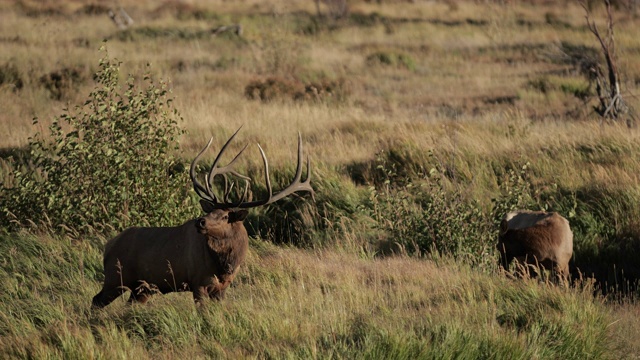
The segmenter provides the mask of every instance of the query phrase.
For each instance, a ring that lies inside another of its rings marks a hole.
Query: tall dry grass
[[[570,289],[547,285],[533,281],[515,281],[493,274],[483,273],[443,259],[438,262],[402,257],[375,260],[350,253],[331,251],[311,252],[277,247],[255,240],[239,279],[224,302],[209,302],[196,309],[188,292],[157,296],[145,305],[130,305],[118,300],[104,310],[96,312],[89,309],[91,295],[99,290],[100,254],[91,246],[80,246],[63,239],[17,234],[13,236],[3,235],[0,277],[5,285],[1,303],[0,348],[3,357],[21,358],[32,357],[115,358],[137,356],[143,358],[211,357],[222,358],[254,357],[357,358],[363,357],[422,358],[507,358],[520,357],[619,358],[627,355],[612,331],[622,332],[632,324],[620,319],[598,299],[593,297],[589,287]],[[45,251],[49,260],[43,264],[38,259]]]
[[[375,221],[371,206],[399,194],[410,204],[393,210],[417,215],[426,198],[458,191],[460,202],[476,204],[488,214],[515,172],[528,163],[523,185],[531,207],[557,209],[569,218],[576,235],[576,264],[601,273],[605,280],[618,281],[605,267],[622,264],[635,271],[634,256],[640,234],[638,176],[640,169],[637,128],[600,123],[578,92],[590,84],[565,57],[570,49],[598,48],[584,24],[583,10],[574,4],[535,5],[468,2],[350,2],[350,15],[342,19],[316,18],[313,1],[167,2],[119,1],[136,22],[131,29],[119,32],[106,15],[86,15],[86,1],[29,1],[0,3],[0,65],[14,65],[25,86],[18,90],[12,83],[0,84],[0,178],[5,179],[12,168],[8,155],[26,146],[34,132],[47,133],[47,125],[68,106],[81,103],[93,86],[91,78],[100,55],[97,50],[105,38],[110,55],[123,61],[122,73],[140,75],[149,62],[154,75],[169,80],[187,133],[181,140],[179,156],[189,162],[212,135],[218,145],[240,126],[244,127],[231,153],[247,142],[260,142],[274,167],[286,175],[295,160],[296,133],[300,131],[313,166],[313,178],[318,194],[316,225],[307,236],[315,251],[272,246],[256,239],[242,275],[227,300],[196,310],[186,294],[158,297],[145,307],[128,307],[118,302],[101,314],[89,313],[88,300],[98,291],[101,267],[100,248],[105,239],[78,241],[44,235],[1,234],[0,278],[7,291],[1,293],[0,349],[6,357],[147,358],[203,357],[470,358],[632,358],[639,351],[635,337],[637,305],[627,298],[615,307],[592,295],[590,285],[569,289],[550,287],[533,281],[517,282],[506,279],[488,267],[492,254],[482,254],[485,267],[476,267],[444,257],[379,259],[376,244],[387,239],[410,245],[412,239],[388,239],[388,228]],[[302,84],[343,79],[345,98],[299,101],[286,94],[268,103],[249,99],[243,94],[249,82],[271,78]],[[635,107],[638,82],[637,21],[631,14],[616,12],[616,35],[626,100]],[[55,100],[40,79],[65,69],[75,69],[81,76]],[[259,212],[246,224],[255,236],[277,241],[269,236],[284,215]],[[232,23],[243,24],[244,36],[203,36],[208,29]],[[442,193],[417,193],[428,188],[434,168],[443,181]],[[254,171],[261,164],[254,146],[240,167]],[[297,206],[282,204],[305,231],[307,213],[299,215]],[[385,214],[388,224],[406,226],[393,214]],[[602,20],[602,8],[595,8],[593,17]]]

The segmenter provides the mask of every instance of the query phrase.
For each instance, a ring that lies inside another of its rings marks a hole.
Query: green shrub
[[[350,20],[353,24],[357,26],[368,27],[372,27],[377,25],[386,20],[383,16],[378,13],[374,11],[374,12],[368,14],[364,14],[359,12],[355,12],[350,14]]]
[[[105,56],[100,60],[99,69],[95,75],[97,85],[83,104],[75,107],[74,111],[67,110],[52,122],[48,138],[38,134],[30,139],[31,166],[16,166],[13,172],[12,187],[4,186],[1,207],[5,224],[13,218],[22,223],[29,222],[79,230],[108,226],[120,228],[134,224],[170,224],[173,217],[189,211],[187,190],[179,184],[186,182],[178,164],[171,153],[177,146],[177,138],[182,132],[176,123],[179,115],[173,107],[170,92],[164,82],[156,83],[148,73],[139,81],[130,76],[123,85],[119,83],[120,62],[109,58],[105,50]]]
[[[550,60],[554,62],[570,66],[585,77],[589,78],[591,70],[597,64],[599,57],[598,49],[594,47],[571,43],[572,42],[562,41],[556,54],[550,54]]]
[[[389,248],[410,254],[422,254],[427,253],[451,256],[479,266],[495,266],[494,249],[500,222],[505,213],[520,208],[534,209],[540,207],[536,202],[528,174],[529,165],[525,164],[518,169],[507,169],[498,175],[498,191],[489,205],[483,205],[468,192],[465,185],[452,181],[449,167],[430,153],[431,158],[423,164],[431,166],[428,175],[416,168],[413,176],[397,177],[398,167],[390,168],[386,166],[400,163],[381,161],[378,167],[379,174],[386,173],[388,180],[371,188],[369,203],[361,209],[374,220],[374,226],[382,235],[383,240],[380,244],[380,251],[384,253]]]
[[[406,54],[387,51],[379,51],[374,53],[367,56],[366,60],[367,64],[374,66],[379,65],[399,68],[403,68],[411,71],[415,71],[416,65],[415,60],[410,56]]]
[[[586,186],[573,191],[559,202],[562,207],[575,209],[563,211],[567,213],[574,212],[575,216],[569,219],[574,236],[574,265],[585,275],[594,277],[599,288],[605,291],[615,290],[627,295],[632,288],[637,291],[640,279],[640,268],[638,264],[636,255],[640,247],[640,223],[637,219],[640,215],[640,192],[634,188],[613,189],[600,186]]]
[[[585,100],[591,97],[591,93],[590,84],[585,84],[568,83],[564,84],[560,85],[561,92],[572,95],[581,100]]]
[[[333,81],[325,80],[305,84],[304,91],[295,93],[293,97],[295,100],[308,101],[324,101],[331,100],[339,102],[343,102],[346,100],[350,93],[349,83],[342,79]]]
[[[447,192],[440,181],[418,185],[408,184],[398,189],[389,188],[383,191],[372,190],[371,199],[373,207],[373,214],[378,228],[386,234],[386,240],[393,242],[404,252],[411,254],[435,253],[468,260],[473,264],[487,261],[487,255],[493,256],[492,251],[491,223],[478,205],[465,199],[461,191]],[[441,175],[433,173],[434,178]]]
[[[513,210],[522,209],[536,210],[535,207],[539,207],[534,198],[535,194],[529,178],[530,163],[526,163],[517,168],[511,168],[505,169],[503,173],[498,174],[498,180],[499,194],[492,199],[492,217],[497,229],[504,215]]]
[[[182,28],[178,27],[172,28],[147,26],[130,28],[118,32],[111,36],[110,39],[126,42],[146,41],[150,39],[192,40],[205,39],[209,39],[214,36],[238,45],[246,45],[246,40],[239,36],[237,32],[233,31],[225,31],[220,33],[216,33],[218,27],[214,27],[209,29],[200,29]]]
[[[426,173],[425,169],[430,168],[432,164],[432,152],[426,152],[421,149],[412,143],[400,140],[401,141],[394,141],[376,154],[376,158],[370,161],[355,163],[348,166],[347,170],[354,181],[359,184],[368,185],[379,187],[389,183],[395,186],[402,186],[408,181],[414,180],[421,177]]]
[[[348,222],[360,212],[358,208],[366,194],[363,190],[357,187],[350,180],[338,176],[333,172],[313,168],[312,182],[315,192],[314,199],[307,193],[298,193],[280,200],[275,204],[269,206],[257,208],[255,216],[251,216],[246,223],[250,235],[258,235],[275,243],[292,245],[300,247],[322,247],[328,245],[335,245],[335,235],[344,235],[343,231],[350,231],[352,227],[344,228],[344,222]],[[271,175],[274,191],[286,187],[294,176],[296,170],[292,167],[273,171]],[[256,198],[264,198],[268,196],[265,184],[254,184],[252,191]],[[251,178],[260,178],[259,170],[252,169]]]

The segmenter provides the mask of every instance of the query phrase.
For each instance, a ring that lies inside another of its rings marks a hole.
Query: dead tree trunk
[[[606,5],[607,15],[607,34],[603,37],[600,33],[596,24],[590,17],[590,12],[584,2],[582,5],[586,13],[586,19],[589,30],[594,34],[600,45],[606,64],[607,69],[606,74],[599,62],[595,62],[590,71],[590,79],[595,82],[599,104],[593,108],[603,119],[618,120],[626,117],[628,122],[633,121],[635,122],[628,106],[622,97],[620,89],[620,83],[618,70],[616,62],[615,45],[613,24],[610,0],[604,0]]]

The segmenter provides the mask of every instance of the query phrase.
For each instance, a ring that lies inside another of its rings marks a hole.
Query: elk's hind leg
[[[139,285],[133,284],[129,287],[132,289],[131,294],[128,300],[129,303],[137,302],[142,304],[146,303],[151,296],[155,292],[159,292],[157,286],[150,284],[145,281],[138,281]]]
[[[128,300],[129,303],[132,303],[137,302],[143,304],[147,302],[151,295],[147,293],[143,292],[135,293],[137,292],[132,291],[130,296]]]
[[[92,307],[97,308],[102,308],[110,304],[114,300],[121,295],[127,290],[121,287],[117,287],[115,288],[104,288],[93,298],[92,303]]]

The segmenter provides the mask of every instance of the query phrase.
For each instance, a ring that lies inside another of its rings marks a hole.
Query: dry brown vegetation
[[[348,1],[348,12],[331,17],[324,1],[318,17],[316,1],[118,1],[135,22],[122,31],[106,16],[113,3],[87,0],[46,1],[24,0],[0,2],[0,180],[7,178],[14,160],[28,158],[24,151],[33,133],[47,134],[47,125],[67,107],[82,103],[95,84],[92,78],[104,40],[110,56],[123,61],[121,73],[141,75],[150,63],[154,75],[169,81],[187,134],[181,138],[177,155],[189,161],[212,135],[218,145],[243,124],[242,142],[260,142],[274,168],[290,163],[298,130],[312,159],[319,199],[314,219],[300,218],[299,228],[310,224],[322,230],[316,251],[275,248],[252,250],[247,272],[228,304],[213,305],[203,321],[190,312],[159,314],[168,301],[187,302],[169,297],[147,310],[117,308],[115,323],[101,316],[87,324],[80,316],[85,311],[82,299],[73,299],[75,317],[61,337],[68,340],[97,326],[96,347],[83,348],[82,354],[108,351],[100,338],[121,340],[118,356],[157,355],[167,339],[192,340],[203,334],[184,325],[191,322],[223,339],[210,347],[179,343],[170,354],[186,348],[197,356],[351,357],[350,346],[365,354],[365,345],[384,344],[389,352],[369,352],[369,356],[394,354],[394,345],[409,343],[405,357],[428,353],[418,344],[425,338],[459,347],[470,338],[480,345],[469,356],[489,355],[481,350],[495,345],[504,355],[517,348],[523,358],[570,357],[572,346],[587,354],[592,344],[596,358],[634,357],[640,350],[635,334],[638,307],[629,298],[614,306],[588,294],[591,288],[561,290],[534,283],[516,284],[497,276],[488,222],[482,226],[483,242],[472,254],[479,268],[444,257],[372,259],[383,243],[405,254],[412,254],[410,239],[397,239],[388,234],[407,234],[414,224],[408,221],[397,225],[397,216],[416,213],[430,201],[432,185],[460,203],[472,202],[489,214],[500,196],[514,193],[512,179],[525,182],[526,205],[563,212],[575,230],[574,264],[603,283],[627,286],[617,277],[622,266],[629,279],[640,279],[640,270],[634,256],[640,247],[640,136],[637,125],[603,121],[592,108],[598,102],[585,70],[602,59],[599,44],[587,27],[584,8],[572,1]],[[640,67],[639,20],[634,0],[614,3],[615,39],[621,87],[627,106],[639,108]],[[53,339],[56,321],[31,325],[25,334],[42,333],[42,349],[37,341],[22,343],[35,354],[64,353]],[[286,230],[263,230],[266,222],[287,216],[269,213],[248,224],[256,235],[276,241]],[[411,204],[391,215],[375,213],[398,194]],[[591,19],[604,26],[606,13],[600,2],[590,1]],[[12,297],[19,298],[21,287],[8,258],[0,258],[0,265],[17,285]],[[166,317],[188,335],[149,325]],[[82,294],[98,289],[95,272],[75,277],[90,283]],[[220,26],[240,24],[243,32],[215,32]],[[567,341],[554,350],[542,343],[555,337]],[[18,340],[20,333],[0,325],[0,334]],[[538,323],[525,315],[542,313],[555,308]],[[581,338],[578,323],[587,324],[589,339]],[[221,316],[230,330],[212,326]],[[259,165],[246,159],[241,167],[251,170]],[[275,343],[265,353],[259,350],[262,343]],[[469,326],[482,335],[476,337],[465,330]],[[252,336],[259,338],[254,344],[241,342]],[[86,251],[96,264],[95,248]],[[10,348],[16,357],[27,357],[15,348]],[[292,314],[279,322],[278,313]],[[525,166],[526,175],[513,175]],[[262,328],[252,329],[252,320]]]
[[[24,1],[22,7],[5,6],[2,22],[3,65],[15,67],[26,88],[19,93],[6,94],[2,117],[4,146],[22,146],[31,132],[31,115],[46,119],[56,116],[67,101],[72,104],[87,92],[92,82],[77,68],[95,65],[96,50],[106,38],[111,55],[124,60],[127,71],[136,72],[148,62],[163,76],[171,80],[188,129],[216,128],[218,123],[231,130],[243,117],[236,109],[249,107],[246,113],[266,112],[258,123],[291,122],[268,113],[261,104],[248,105],[241,95],[249,84],[276,76],[285,81],[315,82],[347,79],[352,90],[336,115],[333,108],[319,109],[317,103],[279,111],[294,112],[291,117],[303,117],[323,128],[333,128],[357,120],[418,124],[430,123],[436,120],[475,121],[514,111],[531,120],[556,121],[582,121],[593,115],[580,96],[589,83],[581,77],[572,57],[586,56],[598,45],[585,27],[584,13],[579,6],[527,6],[462,3],[453,9],[445,3],[391,4],[353,3],[348,20],[313,19],[313,2],[299,1],[290,6],[277,2],[231,4],[224,2],[199,8],[196,4],[166,2],[159,5],[154,2],[122,4],[137,22],[127,32],[135,41],[120,41],[119,31],[104,14],[81,11],[87,5],[82,2],[66,2],[64,6]],[[617,42],[621,52],[619,67],[625,71],[626,91],[633,93],[638,71],[632,55],[634,50],[634,20],[621,15],[617,22]],[[195,36],[205,30],[229,23],[243,23],[243,38]],[[411,59],[413,71],[404,66],[371,66],[369,59],[393,59],[398,54]],[[62,102],[48,102],[46,88],[65,88],[74,83],[75,98],[69,93]],[[279,136],[282,129],[254,129],[261,135]],[[184,139],[186,148],[202,142],[201,138],[191,136]],[[317,32],[309,36],[304,30],[315,25]],[[330,123],[315,117],[307,112],[331,118]],[[311,133],[316,129],[308,124],[301,130]],[[335,151],[335,159],[348,158]],[[224,112],[230,112],[234,119],[226,119]],[[584,52],[572,54],[576,46]]]

